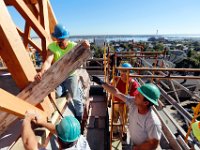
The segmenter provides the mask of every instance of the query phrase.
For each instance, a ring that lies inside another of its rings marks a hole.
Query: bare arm
[[[54,58],[54,54],[49,50],[47,52],[47,57],[45,61],[42,66],[40,73],[39,71],[38,73],[35,77],[36,80],[41,80],[42,76],[44,73],[45,71],[46,73],[46,69],[47,71],[50,67],[52,63]]]
[[[31,122],[33,119],[33,117],[31,116],[26,116],[24,120],[23,119],[22,128],[22,139],[24,146],[26,150],[38,150],[38,143],[35,135],[31,127]]]
[[[44,122],[39,125],[41,125],[49,130],[52,134],[56,134],[56,129],[54,124],[46,122]]]
[[[48,129],[52,134],[56,134],[56,132],[55,125],[51,123],[48,123],[45,118],[43,118],[37,114],[35,117],[34,123],[35,121],[35,123],[40,125]]]
[[[113,86],[106,83],[104,83],[103,82],[102,87],[110,93],[114,95],[116,97],[120,99],[125,102],[126,100],[126,95],[122,93],[116,88]]]
[[[152,150],[156,149],[159,143],[159,140],[155,139],[151,139],[149,140],[148,140],[145,142],[139,145],[133,147],[133,150]]]
[[[114,95],[114,96],[119,98],[120,99],[125,102],[126,100],[126,95],[122,93],[116,88],[113,86],[106,83],[99,78],[100,77],[95,76],[91,76],[91,80],[96,83],[100,85],[106,90],[110,93]]]

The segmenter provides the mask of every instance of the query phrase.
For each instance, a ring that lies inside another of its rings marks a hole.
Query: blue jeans
[[[72,100],[72,104],[74,108],[76,118],[77,117],[81,117],[82,119],[83,113],[83,103],[81,91],[78,83],[78,79],[76,75],[72,75],[74,76],[70,76],[57,87],[56,90],[57,95],[59,96],[63,95],[67,90],[69,92],[71,96],[73,101]]]

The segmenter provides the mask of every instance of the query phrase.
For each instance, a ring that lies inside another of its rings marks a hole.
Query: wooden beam
[[[38,142],[42,145],[46,145],[47,143],[45,142],[49,140],[46,139],[49,138],[49,134],[50,132],[49,130],[45,128],[41,128],[40,131],[42,130],[43,131],[44,129],[44,135],[43,132],[41,136],[40,134],[39,140]],[[63,112],[65,111],[67,106],[66,99],[67,98],[61,98],[57,99],[57,105],[59,109],[59,111],[60,109],[62,113]],[[25,149],[20,147],[22,147],[22,143],[21,138],[16,141],[14,145],[12,145],[12,150],[18,150]],[[60,120],[60,116],[58,112],[56,110],[53,114],[53,116],[51,118],[51,123],[55,124],[59,121],[57,120]],[[0,145],[0,149],[2,148],[6,149],[6,148],[9,149],[9,147],[3,146],[1,147],[1,145]],[[11,145],[9,142],[9,144],[5,143],[7,144],[1,144],[3,145]],[[0,143],[2,143],[2,142],[0,139]],[[15,140],[11,140],[9,141],[13,141]],[[1,139],[1,136],[0,138]]]
[[[75,47],[68,53],[62,58],[57,62],[52,65],[44,74],[41,81],[39,82],[37,82],[35,81],[25,88],[18,96],[21,98],[34,105],[36,105],[41,102],[42,98],[43,99],[68,77],[68,76],[71,72],[75,70],[83,64],[91,55],[91,51],[83,46],[85,43],[85,41],[83,41]]]
[[[2,58],[7,66],[9,71],[14,79],[18,87],[22,89],[26,87],[29,83],[33,81],[36,73],[34,66],[29,57],[27,53],[23,43],[16,29],[16,27],[11,18],[9,14],[5,4],[4,1],[0,1],[0,40],[0,54]]]
[[[36,111],[44,117],[46,117],[47,116],[45,112],[32,105],[27,102],[26,102],[23,100],[7,92],[0,88],[0,110],[5,112],[9,112],[7,113],[12,114],[19,117],[20,118],[24,118],[25,114],[27,110],[34,110]]]
[[[50,34],[49,26],[49,22],[48,18],[49,18],[48,12],[47,1],[49,0],[41,0],[40,2],[39,0],[40,15],[40,20],[41,24],[44,28],[47,33]]]
[[[8,6],[12,6],[12,0],[4,0],[5,4]]]
[[[42,48],[37,45],[29,38],[28,39],[28,43],[34,48],[41,54],[42,54]],[[22,35],[22,38],[24,34],[18,27],[17,30],[21,37]]]
[[[30,33],[31,29],[30,25],[26,22],[25,27],[24,34],[23,35],[23,39],[24,45],[27,50],[29,50],[28,47],[28,38],[30,37]]]
[[[36,6],[36,4],[34,4],[30,1],[32,0],[23,0],[26,4],[36,17],[38,16],[39,12]],[[14,0],[4,0],[4,1],[7,6],[13,6],[13,2],[12,1]]]
[[[54,28],[58,21],[57,20],[53,11],[50,1],[48,0],[47,4],[48,6],[48,10],[49,16],[48,14],[49,18],[49,21],[50,33],[53,33],[54,32]]]
[[[36,82],[36,81],[32,83],[28,86],[21,92],[18,95],[18,97],[33,105],[37,105],[38,104],[52,91],[61,83],[67,78],[68,74],[69,74],[80,66],[85,61],[90,57],[91,53],[90,49],[85,49],[82,44],[86,43],[83,41],[75,47],[66,55],[57,62],[52,65],[52,67],[45,72],[41,81],[40,82]],[[2,134],[11,123],[17,119],[17,117],[16,116],[8,115],[10,116],[6,116],[7,121],[1,122],[0,123],[0,134]]]
[[[1,89],[0,90],[0,113],[1,117],[0,121],[0,136],[1,134],[0,141],[0,149],[10,149],[10,147],[19,137],[21,133],[21,120],[18,119],[20,118],[24,118],[25,112],[28,110],[34,110],[44,117],[47,118],[47,116],[46,112],[43,111],[34,106],[15,96]],[[9,129],[10,130],[5,130],[5,129]],[[19,118],[15,117],[18,116]],[[1,112],[4,111],[6,112]]]
[[[26,4],[30,10],[31,10],[35,17],[39,19],[39,11],[35,4],[34,4],[29,0],[23,0]]]
[[[38,0],[30,0],[32,4],[34,4],[38,3]]]
[[[40,20],[42,25],[47,33],[50,35],[49,24],[48,15],[47,0],[41,0],[43,1],[39,1],[40,15]],[[47,47],[49,43],[47,39],[43,38],[41,42],[42,42],[42,49],[43,55],[42,53],[43,59],[44,60],[46,59],[47,51]]]
[[[50,40],[50,35],[47,34],[47,33],[39,22],[31,11],[24,2],[25,1],[19,0],[12,0],[13,5],[23,17],[31,26],[34,30],[41,38],[45,38],[49,40]]]
[[[51,117],[52,114],[55,110],[49,98],[47,97],[45,97],[43,101],[38,104],[40,105],[36,106],[42,110],[44,110],[48,117]],[[55,96],[52,98],[54,98],[55,101]],[[54,94],[55,95],[55,91]]]

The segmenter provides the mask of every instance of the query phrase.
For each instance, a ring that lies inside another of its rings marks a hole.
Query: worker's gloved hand
[[[91,81],[92,81],[100,85],[104,84],[105,82],[101,80],[101,79],[96,76],[91,76]]]

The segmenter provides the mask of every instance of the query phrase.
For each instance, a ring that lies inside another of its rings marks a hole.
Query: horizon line
[[[155,37],[168,36],[199,36],[200,38],[200,33],[196,34],[191,34],[185,33],[187,34],[180,33],[182,34],[85,34],[81,35],[83,34],[77,35],[70,35],[69,39],[70,38],[77,37],[88,37],[103,36],[155,36],[153,37],[157,36]],[[34,38],[38,38],[39,36],[38,37],[36,36],[31,37]]]
[[[87,34],[73,35],[69,35],[72,36],[155,36],[170,35],[200,35],[200,33],[195,34],[197,33],[194,34],[186,33],[181,33],[175,34],[169,33],[171,34]]]

